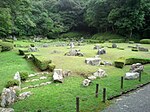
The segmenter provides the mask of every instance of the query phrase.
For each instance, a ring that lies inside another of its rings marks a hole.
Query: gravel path
[[[111,106],[101,112],[150,112],[150,84],[134,92],[121,97],[115,100],[115,103],[111,105]]]

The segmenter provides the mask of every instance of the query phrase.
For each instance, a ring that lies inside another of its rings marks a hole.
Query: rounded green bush
[[[28,77],[28,73],[26,72],[20,72],[21,81],[26,81]]]
[[[150,39],[144,39],[140,40],[140,43],[143,44],[150,44]]]
[[[5,87],[7,88],[15,86],[19,86],[19,81],[17,80],[10,80],[6,83]]]

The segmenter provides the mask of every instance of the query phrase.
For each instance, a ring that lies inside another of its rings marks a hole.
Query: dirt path
[[[111,106],[101,112],[150,112],[150,84],[134,92],[121,97],[115,100],[115,103],[111,105]]]

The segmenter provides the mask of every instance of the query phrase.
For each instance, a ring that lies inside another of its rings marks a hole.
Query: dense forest
[[[0,0],[0,37],[6,37],[10,35],[21,36],[25,35],[26,36],[30,36],[39,35],[46,36],[51,39],[54,35],[58,35],[66,32],[75,31],[80,31],[93,33],[106,32],[111,32],[122,35],[128,37],[136,36],[140,36],[144,38],[148,38],[150,30],[150,0]]]

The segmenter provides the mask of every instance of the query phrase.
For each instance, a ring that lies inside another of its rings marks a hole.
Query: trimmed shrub
[[[8,51],[12,50],[14,46],[13,43],[7,42],[0,42],[0,46],[2,46],[2,51]]]
[[[122,60],[116,60],[115,62],[114,60],[115,67],[119,68],[123,68],[125,64],[126,63]]]
[[[100,40],[88,39],[85,41],[88,43],[104,43],[105,41]]]
[[[134,41],[129,41],[129,44],[134,44]]]
[[[21,81],[26,81],[28,77],[28,72],[18,72],[20,73]]]
[[[144,39],[140,40],[140,43],[143,44],[150,44],[150,39]]]
[[[70,32],[62,34],[61,34],[60,38],[78,38],[78,39],[84,36],[84,34],[77,32]]]
[[[140,58],[132,57],[134,58],[130,57],[132,58],[128,58],[125,60],[125,64],[128,65],[135,64],[135,63],[148,64],[150,63],[150,59],[148,58]]]
[[[119,68],[123,68],[125,64],[125,58],[124,57],[120,57],[120,58],[114,61],[114,63],[115,67]]]
[[[24,49],[19,49],[18,52],[19,50],[19,55],[26,55],[24,54],[28,52],[28,50]]]
[[[48,66],[48,68],[52,73],[55,68],[56,66],[54,63],[50,63]]]
[[[9,42],[13,43],[13,40],[11,39],[6,39],[3,41],[8,42]]]
[[[30,44],[31,47],[35,47],[35,45],[34,44]]]
[[[112,43],[124,43],[125,41],[125,39],[110,39],[109,42]]]
[[[52,62],[50,59],[47,59],[41,56],[36,56],[32,54],[33,60],[33,61],[39,69],[43,71],[44,70],[48,69],[48,65]]]
[[[138,52],[138,49],[137,48],[133,48],[130,50]]]
[[[19,81],[17,80],[11,80],[7,82],[5,86],[7,88],[15,86],[19,86]]]

